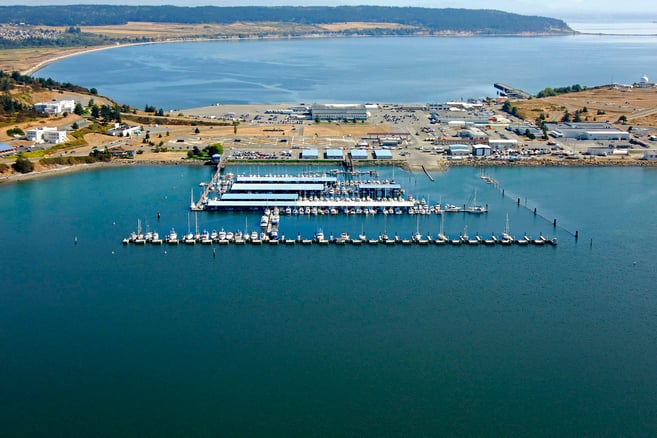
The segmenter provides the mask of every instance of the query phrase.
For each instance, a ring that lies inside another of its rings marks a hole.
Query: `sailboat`
[[[187,244],[195,244],[194,235],[191,231],[190,216],[188,212],[188,216],[187,220],[188,224],[188,228],[187,232],[184,237],[183,241]]]
[[[364,227],[365,226],[361,225],[361,233],[359,235],[359,239],[361,242],[365,242],[367,241],[367,237],[365,233],[364,232]]]
[[[441,222],[440,229],[436,243],[439,244],[443,244],[448,240],[444,233],[444,216],[441,216]]]
[[[506,219],[505,229],[502,235],[502,238],[501,243],[505,245],[509,245],[509,244],[513,243],[514,239],[510,234],[509,221],[508,213],[507,212]]]
[[[473,197],[473,203],[465,209],[467,213],[472,213],[477,214],[486,213],[488,210],[487,206],[482,206],[477,204],[477,200],[476,196],[477,192],[475,189]]]
[[[412,240],[416,242],[416,243],[421,241],[419,240],[422,240],[422,237],[419,231],[419,216],[416,216],[416,230],[412,238]]]

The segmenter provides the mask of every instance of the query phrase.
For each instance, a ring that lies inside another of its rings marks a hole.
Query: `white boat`
[[[290,207],[286,207],[285,212],[285,214],[289,216],[290,215],[292,214],[292,208]]]
[[[473,203],[465,209],[467,213],[476,214],[486,213],[488,210],[487,206],[482,206],[477,204],[477,200],[476,195],[477,191],[475,189],[473,197]]]
[[[278,213],[274,212],[274,213],[272,216],[271,221],[272,225],[277,225],[280,221],[280,217]]]
[[[345,231],[343,231],[338,239],[336,239],[336,242],[341,243],[346,243],[351,241],[349,234]]]
[[[269,216],[267,215],[263,215],[260,220],[260,226],[263,227],[263,228],[268,226],[269,222]]]
[[[442,216],[441,219],[441,223],[440,230],[439,232],[437,241],[441,243],[443,243],[447,241],[448,239],[446,235],[444,233],[444,216]]]
[[[174,228],[171,228],[166,238],[166,239],[168,243],[177,244],[178,242],[178,236]]]
[[[445,212],[460,212],[464,210],[460,207],[453,204],[446,204],[443,210]]]
[[[243,238],[243,234],[239,229],[234,235],[234,239],[237,240],[242,240]]]
[[[506,219],[505,229],[502,235],[502,238],[501,243],[507,245],[513,243],[514,239],[510,234],[509,221],[508,214],[507,212]]]
[[[218,234],[218,239],[221,240],[226,240],[227,233],[225,232],[223,228],[222,228],[220,232]]]
[[[315,239],[317,242],[321,242],[325,240],[325,237],[322,228],[318,228],[317,232],[315,234]]]
[[[258,240],[258,238],[259,236],[257,231],[253,231],[250,236],[250,240],[255,241],[253,240]]]

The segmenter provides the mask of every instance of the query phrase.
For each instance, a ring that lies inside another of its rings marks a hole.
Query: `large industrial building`
[[[311,107],[312,118],[322,121],[367,121],[368,117],[368,112],[366,106],[361,104],[316,104]]]
[[[546,128],[550,136],[558,138],[585,140],[604,140],[602,141],[619,140],[627,141],[631,138],[628,132],[619,130],[615,128],[610,124],[605,122],[592,122],[583,123],[569,122],[567,123],[550,123],[546,124]]]

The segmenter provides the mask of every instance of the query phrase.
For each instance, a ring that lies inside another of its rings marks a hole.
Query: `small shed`
[[[343,153],[341,149],[329,149],[325,151],[325,157],[328,159],[337,159],[342,160],[343,158]]]
[[[355,160],[360,159],[367,159],[368,157],[368,152],[367,150],[355,149],[351,149],[350,154],[351,158]]]
[[[304,159],[317,159],[319,158],[318,151],[317,149],[307,149],[302,151],[301,158]]]
[[[389,160],[392,159],[392,153],[390,150],[380,149],[376,149],[378,150],[374,150],[374,158],[377,159],[385,159]]]

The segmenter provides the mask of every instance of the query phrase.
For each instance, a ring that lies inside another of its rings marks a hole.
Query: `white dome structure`
[[[649,78],[647,76],[643,76],[641,79],[641,83],[646,84],[650,83],[649,82]]]

